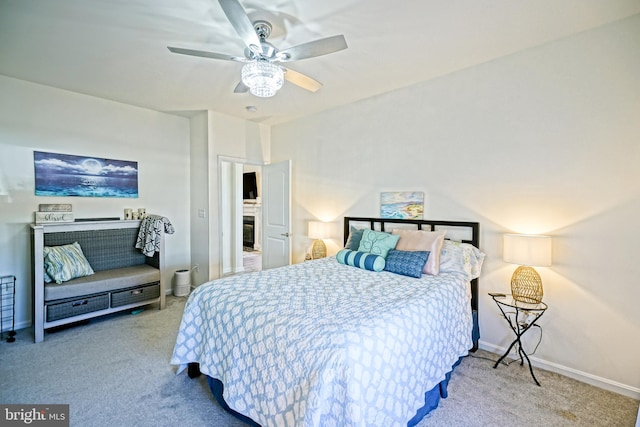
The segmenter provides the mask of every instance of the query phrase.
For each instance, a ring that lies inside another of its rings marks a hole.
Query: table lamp
[[[326,246],[322,239],[328,238],[330,233],[330,225],[327,223],[319,221],[309,221],[308,228],[308,238],[315,239],[313,243],[311,254],[312,259],[317,259],[326,257],[327,253]]]
[[[511,291],[513,298],[517,301],[536,304],[542,302],[543,292],[542,282],[539,275],[533,266],[551,266],[551,236],[515,234],[505,234],[504,239],[503,261],[520,265],[514,272],[511,279]]]

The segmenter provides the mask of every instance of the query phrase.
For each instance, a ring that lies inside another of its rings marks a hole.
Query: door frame
[[[218,191],[219,245],[219,277],[223,277],[243,272],[238,270],[238,265],[242,266],[242,224],[243,208],[242,189],[238,185],[242,186],[241,175],[239,183],[237,181],[237,173],[230,184],[236,184],[226,188],[229,184],[223,173],[225,169],[222,163],[228,163],[235,167],[239,165],[265,166],[265,162],[257,162],[238,157],[218,155],[217,167],[218,169]],[[227,214],[229,215],[229,227],[232,231],[228,240],[224,234]],[[231,251],[229,255],[229,262],[232,268],[232,271],[225,272],[225,253]],[[225,196],[229,192],[233,193],[229,196],[230,206],[229,212],[226,211]],[[227,241],[229,241],[229,246],[227,249]],[[238,198],[238,189],[240,190]],[[238,247],[238,239],[240,243]]]

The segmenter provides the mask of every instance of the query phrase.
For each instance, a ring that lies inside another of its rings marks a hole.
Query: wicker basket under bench
[[[162,273],[164,262],[162,241],[159,251],[152,257],[147,257],[134,247],[141,221],[88,221],[83,222],[31,225],[33,262],[34,303],[33,317],[35,342],[43,341],[46,329],[158,302],[158,308],[163,309],[165,305],[165,283]],[[43,275],[44,263],[43,247],[69,244],[74,242],[79,244],[96,274],[71,280],[62,284],[45,284]]]

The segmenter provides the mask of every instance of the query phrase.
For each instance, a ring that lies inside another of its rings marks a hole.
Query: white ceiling
[[[409,0],[392,2],[387,0],[239,0],[251,17],[270,20],[275,28],[269,41],[280,49],[332,35],[344,34],[350,48],[329,55],[287,64],[289,68],[309,75],[325,84],[317,93],[310,93],[287,82],[274,98],[261,99],[248,94],[234,94],[242,63],[185,56],[169,53],[167,45],[242,56],[244,46],[227,20],[217,0],[0,0],[0,74],[54,87],[147,108],[172,113],[211,110],[247,119],[273,124],[366,98],[431,79],[640,13],[640,0]],[[245,106],[257,106],[257,112],[248,112]]]

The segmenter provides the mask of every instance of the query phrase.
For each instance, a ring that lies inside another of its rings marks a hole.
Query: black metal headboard
[[[382,231],[387,229],[398,228],[398,224],[405,228],[410,228],[411,225],[415,225],[415,229],[433,231],[440,229],[444,229],[448,230],[457,229],[466,234],[467,238],[453,239],[472,244],[472,245],[479,248],[479,223],[475,222],[450,221],[432,220],[408,219],[379,218],[358,217],[344,217],[344,243],[346,244],[350,229],[350,226],[359,223],[368,223],[370,229]],[[450,236],[445,237],[450,239]]]
[[[471,244],[479,249],[479,222],[474,222],[431,220],[405,219],[379,218],[358,217],[344,217],[344,244],[346,244],[352,224],[358,228],[363,228],[363,225],[373,230],[384,231],[390,231],[394,228],[415,229],[428,231],[447,230],[447,234],[446,238]],[[475,311],[477,317],[478,305],[478,279],[471,280],[471,309]],[[477,342],[474,342],[474,347],[477,347]]]

